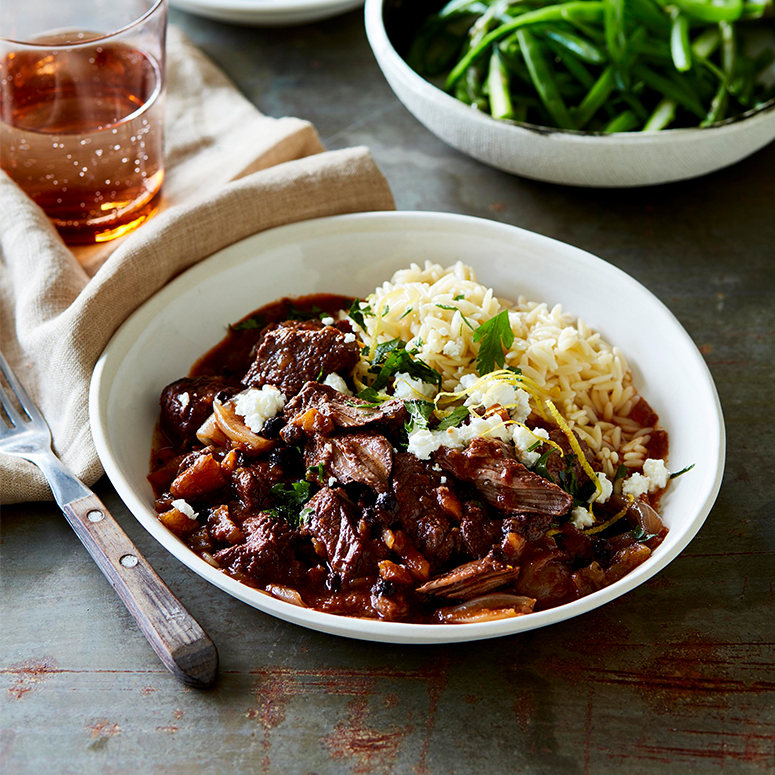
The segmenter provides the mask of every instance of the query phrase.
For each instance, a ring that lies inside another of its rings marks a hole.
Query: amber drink
[[[164,71],[163,49],[166,12],[163,2],[130,2],[138,13],[145,7],[145,15],[113,34],[70,28],[34,36],[23,44],[0,37],[3,55],[0,61],[0,166],[46,213],[68,243],[79,244],[109,241],[134,229],[154,214],[158,206],[164,174],[163,151]],[[94,2],[94,9],[100,17],[106,10],[102,3]],[[79,9],[91,5],[87,0],[78,4]],[[128,21],[125,15],[117,24]]]

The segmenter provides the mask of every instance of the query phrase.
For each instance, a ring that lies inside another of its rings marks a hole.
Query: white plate
[[[134,313],[113,337],[96,366],[91,384],[90,415],[93,436],[103,465],[116,490],[142,525],[169,551],[191,569],[227,593],[269,614],[313,629],[361,639],[405,643],[456,642],[494,637],[541,627],[590,611],[638,586],[673,560],[695,535],[708,514],[720,488],[725,452],[723,416],[711,375],[692,340],[671,313],[656,297],[625,273],[584,251],[524,230],[482,219],[448,214],[387,212],[340,216],[286,226],[250,237],[216,254],[179,276]],[[227,324],[282,296],[327,292],[365,296],[400,267],[429,259],[448,265],[459,259],[473,265],[481,280],[506,299],[520,296],[561,304],[623,349],[632,364],[636,386],[658,413],[670,436],[670,463],[673,471],[694,462],[696,468],[673,483],[662,500],[664,519],[671,531],[649,560],[618,582],[589,596],[557,608],[517,618],[467,625],[423,625],[348,618],[296,607],[241,584],[208,565],[159,523],[153,508],[153,495],[147,479],[152,431],[158,416],[158,401],[162,387],[188,373],[195,360],[225,336]]]
[[[365,0],[170,0],[172,7],[208,18],[242,25],[261,26],[286,26],[306,24],[319,21],[339,15],[362,6]]]

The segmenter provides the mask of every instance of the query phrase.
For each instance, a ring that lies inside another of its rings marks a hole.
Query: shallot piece
[[[218,428],[232,441],[244,445],[254,452],[260,452],[274,446],[274,442],[260,436],[249,429],[241,417],[237,415],[230,401],[223,405],[217,398],[213,402],[213,414]]]
[[[495,593],[476,598],[456,606],[441,608],[435,612],[435,619],[441,623],[470,623],[490,621],[514,617],[532,613],[536,600],[530,597]]]
[[[298,591],[282,585],[276,584],[268,584],[265,589],[269,594],[285,602],[301,607],[306,608],[307,606]]]

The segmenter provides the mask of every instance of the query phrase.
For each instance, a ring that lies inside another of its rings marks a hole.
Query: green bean
[[[703,108],[699,100],[678,83],[658,74],[643,64],[638,64],[633,67],[633,74],[645,81],[647,85],[691,111],[700,118],[704,119],[707,112]]]
[[[442,19],[461,14],[485,14],[489,9],[488,4],[479,0],[453,0],[448,3],[438,12],[437,17]]]
[[[700,35],[698,35],[692,43],[692,54],[697,57],[704,58],[710,57],[718,47],[721,39],[720,31],[716,28],[706,28]]]
[[[728,94],[727,81],[725,80],[720,83],[717,91],[711,103],[711,107],[705,119],[700,124],[701,127],[707,127],[723,119],[728,103]]]
[[[560,93],[551,69],[544,57],[539,43],[526,28],[517,29],[517,37],[528,69],[539,97],[558,127],[566,129],[572,129],[576,128]]]
[[[726,21],[721,21],[718,26],[721,38],[722,50],[722,63],[723,69],[728,78],[733,76],[736,67],[737,55],[737,42],[734,27]]]
[[[633,85],[633,91],[622,92],[620,96],[627,103],[631,109],[638,117],[641,121],[645,122],[650,115],[643,104],[633,92],[637,88]],[[646,85],[642,81],[640,83],[641,87]]]
[[[685,13],[696,20],[711,23],[723,21],[735,21],[741,17],[743,9],[743,0],[672,0],[672,3]]]
[[[573,21],[573,19],[592,20],[599,18],[603,11],[604,0],[572,0],[566,3],[550,6],[525,13],[508,23],[492,31],[463,57],[451,71],[445,83],[445,88],[449,90],[465,71],[467,67],[474,63],[491,45],[512,32],[532,24],[565,20]]]
[[[646,132],[660,131],[670,124],[674,120],[677,106],[676,101],[664,97],[659,103],[641,131]]]
[[[692,55],[689,40],[689,22],[688,17],[683,14],[677,9],[674,8],[671,12],[672,21],[671,36],[670,35],[672,60],[676,68],[679,72],[685,72],[691,69],[692,63]]]
[[[661,9],[653,0],[629,0],[627,9],[635,20],[644,23],[653,30],[663,33],[670,29],[670,22]]]
[[[606,53],[596,45],[576,34],[554,26],[542,26],[540,30],[536,30],[536,34],[543,38],[547,38],[566,49],[577,58],[589,64],[598,65],[606,63],[607,59]]]
[[[638,118],[632,110],[627,109],[615,117],[605,125],[603,132],[607,133],[628,132],[637,127],[640,122]]]
[[[604,19],[606,43],[613,63],[620,63],[623,59],[627,44],[624,21],[624,0],[605,0],[605,10]]]
[[[562,62],[568,70],[579,82],[583,86],[588,89],[594,84],[595,79],[584,65],[566,49],[550,39],[546,41],[548,46]]]
[[[499,51],[496,46],[491,56],[487,79],[488,94],[491,114],[494,118],[508,119],[513,117],[513,107],[510,92],[509,76]]]
[[[608,66],[603,72],[596,82],[582,101],[578,108],[572,113],[577,128],[581,129],[585,127],[595,114],[603,105],[609,97],[615,86],[615,79],[613,66]]]

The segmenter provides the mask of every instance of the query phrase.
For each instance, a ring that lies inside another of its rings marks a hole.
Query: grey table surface
[[[731,168],[698,180],[640,190],[583,190],[525,181],[488,168],[448,148],[417,123],[393,96],[369,51],[359,11],[317,25],[281,30],[239,28],[172,12],[172,16],[262,111],[273,116],[295,115],[313,121],[329,149],[367,144],[390,182],[400,209],[460,212],[518,225],[579,246],[626,270],[659,296],[682,322],[704,354],[718,387],[728,428],[728,462],[719,500],[697,538],[667,569],[635,591],[586,616],[524,635],[465,645],[413,648],[351,641],[304,630],[253,610],[208,585],[167,553],[135,522],[105,478],[95,488],[143,553],[218,643],[221,659],[220,680],[209,692],[185,689],[165,672],[114,594],[53,505],[31,504],[3,509],[0,609],[0,769],[6,773],[165,773],[494,773],[775,773],[775,453],[775,368],[775,144]]]

